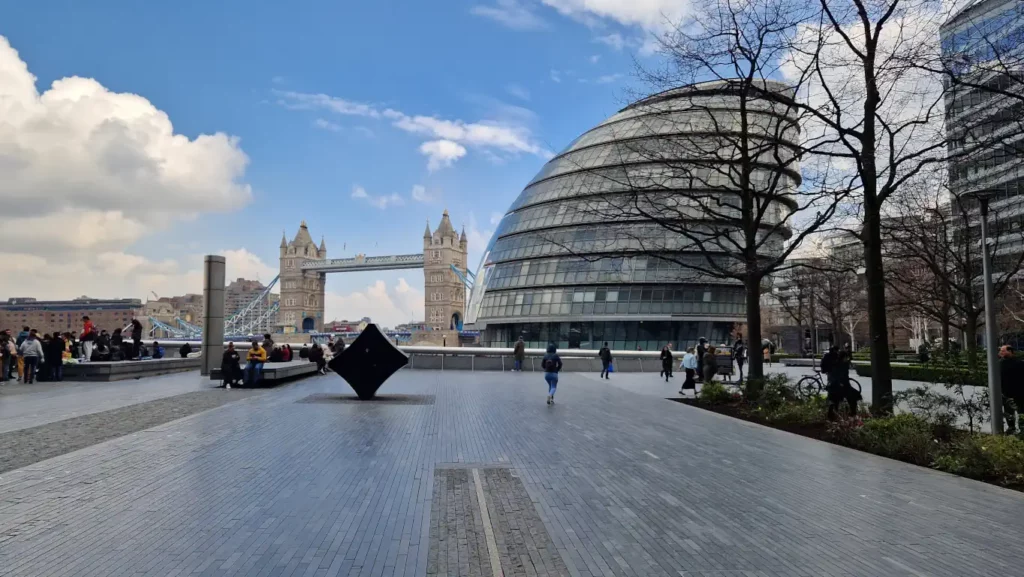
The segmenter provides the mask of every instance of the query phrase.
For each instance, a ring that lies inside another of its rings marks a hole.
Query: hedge
[[[987,386],[987,372],[983,370],[976,370],[971,372],[940,367],[931,367],[916,365],[905,366],[891,365],[892,379],[937,383],[955,383],[978,386]],[[872,366],[856,364],[855,369],[858,376],[872,377]]]

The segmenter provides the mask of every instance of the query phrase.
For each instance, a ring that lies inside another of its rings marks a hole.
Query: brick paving
[[[381,389],[382,394],[434,396],[435,404],[296,402],[317,394],[350,395],[350,389],[335,376],[317,377],[95,445],[0,475],[0,576],[366,576],[427,575],[437,480],[478,466],[496,542],[509,536],[535,568],[575,576],[982,576],[1019,574],[1024,564],[1024,495],[750,424],[661,399],[651,382],[657,375],[615,374],[610,384],[587,375],[563,374],[556,406],[545,405],[546,384],[533,374],[401,371]],[[22,427],[38,425],[19,406],[33,395],[0,397]],[[476,518],[472,493],[461,511]]]

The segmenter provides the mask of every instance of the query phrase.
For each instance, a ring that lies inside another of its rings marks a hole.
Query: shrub
[[[920,465],[930,465],[934,460],[939,446],[933,436],[931,424],[926,420],[913,414],[905,413],[891,417],[869,419],[851,435],[849,444],[855,448],[880,455]]]
[[[946,451],[934,461],[935,468],[952,473],[981,480],[989,481],[1003,485],[1024,485],[1024,440],[1011,436],[996,436],[976,432],[946,446]]]
[[[698,399],[703,403],[714,405],[727,403],[733,401],[733,394],[719,382],[713,381],[714,382],[704,384],[700,389]]]
[[[742,386],[746,401],[757,404],[763,411],[774,412],[787,403],[798,400],[794,387],[787,376],[783,374],[774,374],[764,379],[749,381]]]
[[[947,366],[932,366],[910,365],[906,366],[894,365],[890,367],[894,379],[936,383],[941,383],[980,386],[987,386],[987,373],[983,370],[969,370],[965,367]],[[872,377],[872,367],[868,365],[856,364],[855,368],[858,376]]]
[[[773,410],[764,410],[762,414],[768,423],[780,425],[813,425],[826,421],[827,403],[824,397],[816,397],[803,402],[785,402]]]

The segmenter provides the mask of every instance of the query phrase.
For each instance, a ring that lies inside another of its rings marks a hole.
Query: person
[[[310,351],[306,344],[303,344],[303,345],[299,352],[300,359],[308,359],[309,357]]]
[[[1003,397],[1003,407],[1007,434],[1014,434],[1017,430],[1019,416],[1024,409],[1024,364],[1015,357],[1013,346],[1005,345],[999,350],[1001,379],[1001,385]]]
[[[275,347],[275,344],[271,337],[270,333],[266,333],[263,340],[262,347],[267,355],[271,354]]]
[[[89,361],[96,362],[106,362],[111,360],[111,354],[109,346],[106,345],[105,341],[97,340],[92,352],[92,355]]]
[[[6,383],[9,379],[10,367],[10,363],[13,356],[10,352],[8,346],[8,335],[4,332],[0,332],[0,384]]]
[[[156,359],[162,359],[165,354],[165,349],[155,340],[152,345],[151,358]],[[140,358],[145,354],[145,347],[140,344],[139,348],[139,352]]]
[[[88,316],[83,316],[83,329],[80,335],[80,340],[82,344],[82,350],[83,360],[87,361],[91,359],[95,341],[97,335],[94,325]]]
[[[836,354],[835,359],[829,363],[827,394],[828,409],[827,414],[829,420],[836,420],[839,415],[839,406],[844,400],[848,403],[849,417],[855,417],[858,413],[858,402],[862,395],[851,385],[849,376],[851,357],[846,351],[841,351]],[[836,348],[831,346],[830,352]]]
[[[289,362],[293,360],[293,352],[290,344],[284,344],[284,362]]]
[[[834,346],[831,346],[826,353],[822,356],[820,364],[820,372],[826,376],[829,380],[831,377],[831,372],[834,364],[838,358],[838,347]]]
[[[47,368],[46,372],[49,378],[53,381],[59,382],[63,380],[63,356],[66,346],[64,339],[59,332],[55,332],[50,339],[50,346],[44,350],[44,355],[47,362]]]
[[[124,343],[123,332],[122,328],[116,328],[111,335],[110,339],[112,347],[116,348],[120,348]]]
[[[268,362],[273,363],[277,363],[282,362],[282,352],[279,347],[275,347],[271,349],[267,349],[269,356]]]
[[[696,390],[696,386],[695,375],[698,368],[698,363],[694,347],[689,347],[685,352],[680,366],[685,370],[685,378],[680,391],[681,396],[687,390]]]
[[[143,328],[141,323],[137,317],[133,317],[131,321],[132,354],[132,359],[141,358],[141,352],[140,348],[142,339],[142,334]]]
[[[732,354],[738,368],[739,378],[738,382],[743,383],[743,368],[746,358],[747,351],[741,335],[738,335],[738,337],[734,344]]]
[[[660,375],[664,377],[667,383],[672,375],[672,369],[673,359],[671,351],[668,345],[666,345],[661,349],[660,357],[662,368]]]
[[[772,364],[771,349],[769,344],[765,343],[762,350],[763,356],[763,361],[766,366],[770,367]]]
[[[337,355],[343,352],[345,348],[345,342],[343,337],[339,336],[335,342],[334,346],[331,350],[333,355]]]
[[[703,380],[704,362],[704,358],[708,348],[707,341],[704,337],[700,337],[696,349],[697,364],[700,368],[696,375],[698,383]]]
[[[929,347],[926,342],[922,342],[917,348],[918,359],[921,364],[926,364],[930,359]]]
[[[35,381],[36,371],[40,363],[45,360],[44,350],[37,336],[36,330],[32,329],[19,348],[19,354],[23,358],[24,366],[24,384],[31,384]]]
[[[267,361],[267,353],[258,340],[254,340],[250,349],[247,355],[247,364],[244,370],[244,376],[245,384],[249,386],[256,384],[260,380],[264,363]]]
[[[612,356],[607,342],[604,342],[603,346],[599,351],[599,356],[602,366],[601,376],[608,380],[612,362]]]
[[[717,372],[717,363],[715,355],[715,346],[707,346],[706,350],[702,357],[698,357],[702,372],[702,377],[705,384],[712,382]]]
[[[548,391],[547,404],[550,405],[554,404],[554,397],[557,387],[558,379],[558,375],[562,367],[562,362],[557,353],[556,347],[554,343],[549,343],[547,350],[547,354],[543,357],[541,365],[544,371],[544,378],[548,385]]]
[[[221,368],[222,378],[225,388],[230,389],[233,384],[237,384],[238,380],[242,377],[242,371],[240,367],[240,356],[238,352],[235,348],[233,342],[229,342],[227,347],[223,354]]]
[[[191,355],[192,349],[190,343],[186,342],[179,348],[180,358],[187,358],[190,353]]]
[[[326,365],[324,350],[317,344],[315,342],[309,352],[309,361],[317,364],[317,372],[320,374],[327,374],[325,369]]]
[[[20,348],[29,335],[31,329],[27,326],[23,326],[22,330],[17,335],[15,342],[16,347],[19,352],[16,359],[16,365],[19,382],[24,382],[24,359],[20,352]]]
[[[514,371],[522,371],[523,363],[525,359],[525,344],[521,335],[515,344],[513,353],[514,361]]]
[[[102,329],[96,340],[96,346],[101,346],[105,348],[110,348],[111,344],[111,337],[105,329]]]

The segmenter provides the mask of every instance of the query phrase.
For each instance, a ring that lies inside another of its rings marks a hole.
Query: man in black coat
[[[131,355],[132,359],[138,359],[140,356],[140,348],[142,337],[143,328],[141,322],[135,317],[133,317],[131,323],[132,353]]]

